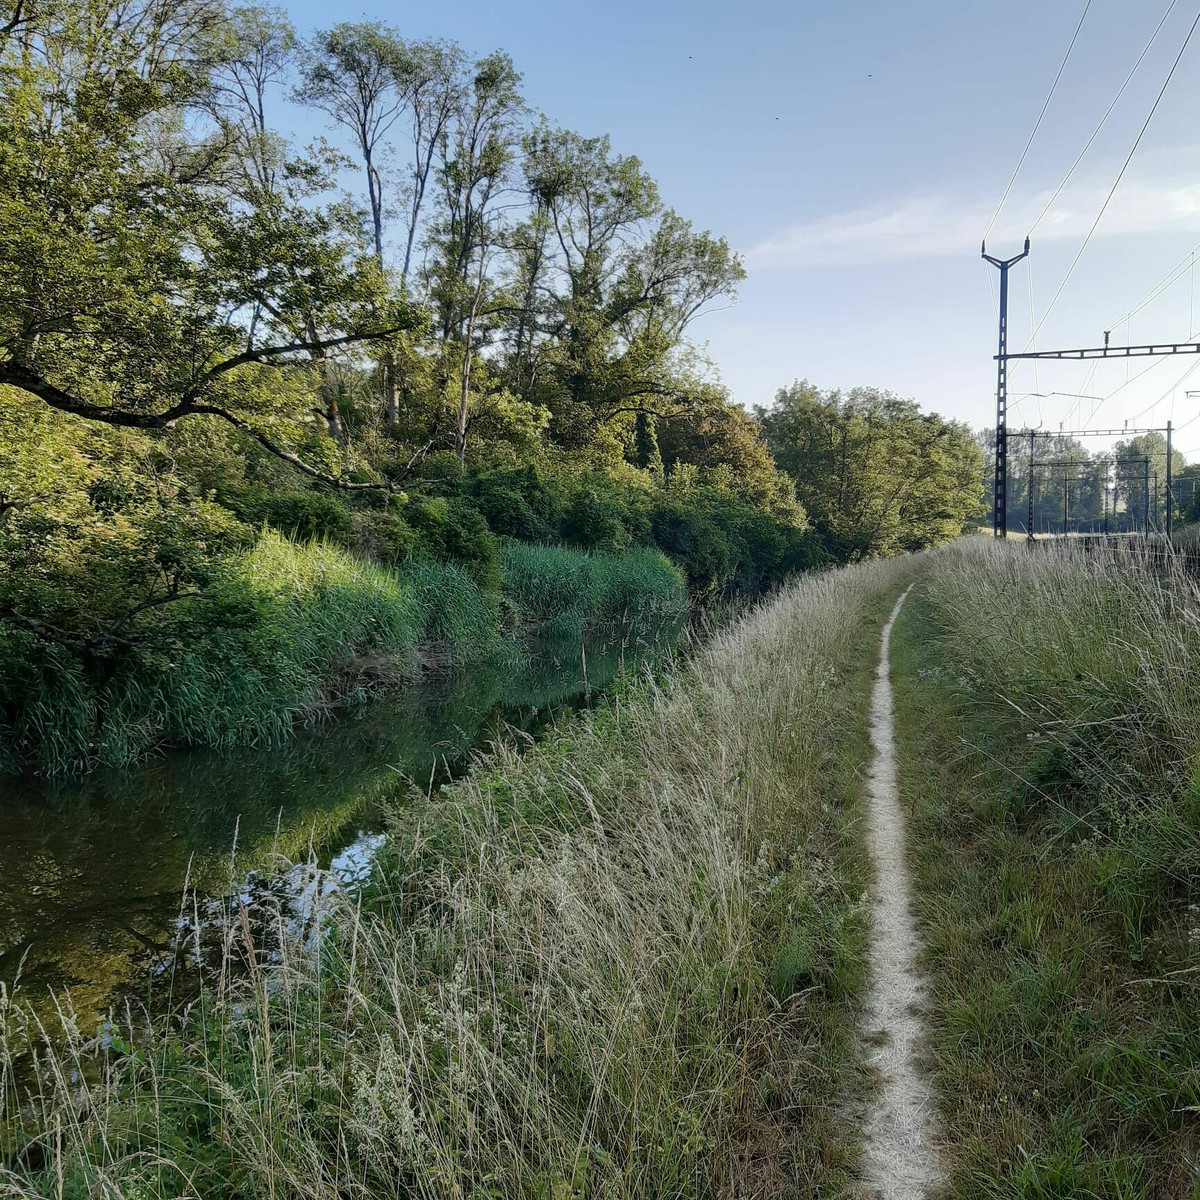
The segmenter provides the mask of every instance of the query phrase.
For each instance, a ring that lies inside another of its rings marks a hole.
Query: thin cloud
[[[747,261],[756,268],[837,265],[946,256],[977,252],[981,232],[987,225],[995,202],[948,192],[907,198],[897,203],[850,211],[795,225],[750,249]],[[1124,183],[1111,200],[1095,236],[1200,233],[1200,183],[1195,182],[1198,172],[1181,167],[1182,162],[1200,163],[1200,153],[1190,150],[1169,156],[1160,150],[1154,156],[1160,169],[1171,156],[1171,169],[1145,172],[1140,180]],[[1083,240],[1101,208],[1112,182],[1084,181],[1064,189],[1033,235],[1040,240]],[[1052,190],[1011,197],[988,240],[999,253],[1017,247],[1053,195]]]

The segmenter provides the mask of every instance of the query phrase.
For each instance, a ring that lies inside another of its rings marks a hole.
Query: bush
[[[418,549],[430,558],[455,562],[465,566],[479,584],[493,588],[499,584],[499,552],[498,543],[480,512],[465,499],[436,497],[413,500],[407,511],[408,520],[418,533]]]
[[[593,487],[586,487],[572,494],[561,522],[562,537],[568,544],[585,550],[606,553],[616,553],[628,545],[630,538],[622,519],[624,511],[618,499],[611,493],[604,493]]]
[[[686,608],[686,590],[678,570],[655,550],[637,549],[620,556],[588,555],[570,549],[509,543],[495,561],[496,588],[484,587],[467,565],[410,557],[391,570],[325,542],[296,543],[269,531],[251,548],[205,562],[206,578],[185,600],[143,610],[125,629],[126,641],[87,650],[46,641],[29,630],[0,623],[0,769],[17,769],[31,761],[50,774],[132,762],[156,745],[228,747],[279,742],[298,721],[397,684],[425,664],[480,660],[497,646],[503,606],[511,607],[525,633],[580,638],[586,629],[623,623],[644,625],[680,616]],[[371,517],[376,538],[391,529],[402,540],[408,526],[382,512]],[[462,510],[443,501],[449,519]],[[447,518],[439,529],[461,527]],[[497,547],[485,530],[486,546]]]
[[[669,497],[663,497],[651,509],[651,529],[655,543],[681,567],[692,590],[703,594],[724,587],[730,576],[731,550],[726,535],[707,514],[696,508]]]
[[[396,566],[408,559],[417,551],[420,539],[416,531],[401,517],[391,511],[363,513],[361,524],[362,549],[367,556],[385,565]]]
[[[357,527],[354,511],[343,501],[330,493],[313,490],[274,491],[258,484],[221,496],[222,502],[243,520],[252,525],[266,524],[296,541],[321,540],[347,546],[353,543]]]
[[[544,543],[557,540],[561,511],[560,501],[542,479],[533,465],[517,470],[496,470],[482,473],[471,479],[469,493],[494,533],[527,542]]]

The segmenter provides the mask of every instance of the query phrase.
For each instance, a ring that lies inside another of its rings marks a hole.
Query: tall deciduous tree
[[[297,99],[327,114],[337,124],[351,133],[365,172],[374,252],[382,266],[384,255],[385,182],[382,167],[389,135],[411,100],[402,82],[410,74],[409,48],[394,30],[379,22],[343,23],[316,34],[311,42]]]
[[[504,219],[500,202],[508,183],[518,137],[517,124],[524,107],[519,89],[520,77],[508,56],[497,52],[475,64],[474,77],[441,141],[440,183],[443,216],[433,232],[434,253],[428,271],[428,290],[436,315],[444,352],[457,356],[458,392],[454,426],[454,444],[460,463],[464,462],[471,411],[471,378],[474,358],[484,335],[488,294],[492,281],[490,257],[502,242]]]
[[[669,356],[691,323],[717,297],[732,295],[745,270],[725,241],[700,232],[662,205],[658,189],[636,158],[613,155],[608,138],[588,138],[543,126],[528,137],[525,149],[526,184],[534,216],[524,229],[515,292],[527,298],[528,308],[513,344],[512,371],[517,378],[536,379],[555,420],[555,435],[566,445],[586,444],[598,428],[622,416],[652,417],[684,409],[696,399],[673,375]]]
[[[933,414],[922,413],[915,402],[872,387],[823,393],[805,381],[778,391],[774,408],[756,410],[777,463],[795,479],[798,499],[835,556],[848,559],[922,548],[958,535],[967,520],[982,511],[982,463],[979,449],[968,427]]]
[[[315,478],[346,487],[382,486],[368,481],[348,482],[325,462],[310,462],[287,445],[305,438],[303,415],[274,405],[262,371],[307,369],[312,355],[389,338],[412,323],[412,313],[389,301],[376,265],[359,254],[336,211],[228,184],[239,147],[227,124],[211,119],[231,31],[223,8],[206,0],[64,0],[63,4],[32,11],[18,41],[5,44],[0,75],[0,186],[0,380],[78,416],[130,428],[163,429],[188,416],[207,415],[227,422]],[[245,314],[254,303],[267,315],[263,341],[248,347]]]

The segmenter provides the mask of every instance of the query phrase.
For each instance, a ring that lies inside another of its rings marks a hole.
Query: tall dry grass
[[[866,755],[866,697],[878,624],[909,566],[893,560],[803,579],[699,649],[687,666],[657,682],[644,678],[523,755],[501,747],[463,783],[398,804],[389,847],[365,896],[328,891],[306,920],[279,920],[267,946],[246,920],[227,930],[228,964],[190,1013],[146,1042],[124,1034],[99,1086],[79,1103],[77,1046],[44,1054],[42,1092],[24,1101],[33,1142],[10,1150],[0,1188],[8,1196],[398,1197],[617,1198],[842,1194],[855,1164],[844,1101],[853,1088],[853,1021],[862,980],[863,866],[854,829],[858,776]]]
[[[933,987],[933,1050],[955,1195],[970,1200],[1028,1197],[1120,1197],[1131,1200],[1195,1196],[1200,1170],[1200,741],[1200,584],[1177,559],[1137,548],[1000,545],[978,538],[930,554],[898,635],[895,669],[903,787],[914,818],[912,837]]]

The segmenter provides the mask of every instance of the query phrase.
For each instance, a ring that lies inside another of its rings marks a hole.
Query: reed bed
[[[398,685],[424,667],[476,661],[495,651],[505,631],[502,609],[517,633],[528,633],[544,623],[549,632],[582,636],[584,629],[621,620],[643,624],[686,609],[686,591],[680,573],[658,553],[638,550],[621,556],[591,555],[563,548],[508,546],[501,591],[483,589],[463,566],[415,559],[390,570],[329,543],[294,541],[265,530],[253,547],[220,564],[202,595],[142,614],[130,645],[99,655],[47,642],[14,627],[0,627],[0,771],[31,765],[50,775],[128,764],[158,746],[277,745],[299,723]]]
[[[1001,545],[977,538],[931,554],[898,638],[896,671],[904,784],[915,815],[915,844],[934,991],[934,1054],[954,1178],[951,1191],[960,1197],[1192,1197],[1200,1174],[1200,689],[1200,584],[1179,559],[1131,549]]]
[[[324,890],[303,922],[279,919],[268,950],[247,921],[229,927],[226,966],[190,1011],[145,1037],[123,1032],[98,1085],[80,1096],[83,1042],[43,1051],[40,1090],[22,1100],[5,1088],[11,1125],[20,1100],[28,1141],[9,1146],[0,1192],[17,1200],[36,1196],[508,1198],[825,1196],[846,1194],[856,1161],[847,1102],[860,1087],[853,1063],[854,1020],[863,979],[864,867],[856,831],[858,779],[867,755],[867,694],[879,624],[910,565],[893,560],[805,578],[721,632],[666,678],[639,678],[523,755],[501,745],[462,782],[433,793],[398,795],[389,845],[363,895]],[[12,1042],[20,1006],[9,1002],[4,1019]]]
[[[508,542],[501,548],[502,591],[515,607],[521,623],[548,638],[580,637],[590,627],[601,625],[624,625],[676,618],[686,612],[687,594],[682,575],[658,550],[636,547],[620,555],[584,553],[564,547]]]

